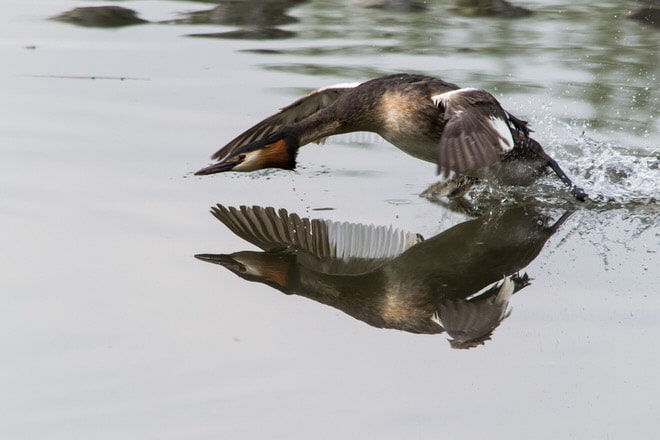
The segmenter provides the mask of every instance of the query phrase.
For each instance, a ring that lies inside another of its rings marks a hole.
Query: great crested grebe
[[[493,95],[482,89],[463,88],[435,77],[413,74],[393,74],[361,83],[336,85],[318,89],[299,99],[239,135],[211,157],[219,161],[196,172],[197,176],[229,171],[247,172],[268,168],[295,169],[298,148],[312,142],[321,142],[328,136],[360,131],[374,132],[403,151],[417,158],[438,164],[437,172],[444,177],[459,181],[463,176],[474,177],[496,175],[504,180],[520,181],[516,168],[522,163],[536,175],[550,166],[578,200],[583,201],[587,196],[581,188],[577,187],[558,165],[529,134],[528,124],[505,111]]]
[[[255,206],[229,207],[218,204],[210,210],[231,232],[264,251],[245,250],[228,254],[198,254],[195,258],[223,266],[247,281],[263,283],[288,295],[298,295],[338,309],[357,319],[379,328],[393,328],[416,333],[436,334],[446,331],[457,348],[468,348],[484,341],[508,314],[510,296],[530,283],[529,278],[522,272],[539,254],[547,241],[569,217],[572,211],[567,211],[556,221],[527,206],[499,206],[476,218],[458,224],[427,239],[416,233],[403,231],[392,226],[363,224],[302,217],[283,209]]]

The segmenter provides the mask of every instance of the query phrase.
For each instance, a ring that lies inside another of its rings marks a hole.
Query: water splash
[[[576,210],[564,229],[567,233],[558,243],[557,248],[568,245],[576,240],[589,243],[599,256],[606,270],[613,269],[612,256],[622,252],[637,254],[640,260],[656,260],[660,247],[658,240],[660,236],[660,146],[644,147],[619,146],[611,142],[599,142],[584,133],[588,128],[579,123],[568,123],[560,121],[552,116],[545,116],[542,121],[535,121],[536,137],[544,141],[544,147],[561,165],[577,185],[583,188],[589,195],[589,199],[583,203],[577,202],[552,172],[529,187],[508,187],[489,182],[475,188],[470,193],[471,202],[479,212],[494,204],[506,205],[519,204],[538,207],[549,210],[566,209]]]
[[[582,134],[575,141],[581,153],[579,157],[575,158],[575,169],[581,179],[589,183],[591,193],[591,199],[602,208],[611,208],[628,207],[636,209],[638,205],[648,205],[653,210],[654,204],[656,211],[660,200],[660,151],[632,151],[616,147],[611,144],[598,142]]]

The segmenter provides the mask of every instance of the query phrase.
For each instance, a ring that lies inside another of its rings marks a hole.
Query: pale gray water
[[[115,1],[153,23],[115,29],[86,28],[45,20],[72,8],[101,2],[8,0],[3,5],[1,33],[0,197],[0,300],[0,438],[81,438],[393,438],[654,438],[660,428],[660,361],[659,194],[659,30],[625,17],[639,2],[518,2],[536,13],[524,19],[462,17],[436,1],[422,14],[362,9],[347,1],[301,3],[272,17],[252,4],[247,10],[252,22],[273,24],[277,39],[193,38],[184,35],[235,31],[245,26],[234,18],[219,24],[154,23],[181,19],[186,12],[211,9],[211,3],[163,1]],[[238,133],[316,86],[362,80],[397,71],[423,72],[495,92],[509,111],[531,122],[537,138],[594,200],[576,205],[551,176],[525,192],[483,188],[474,195],[510,201],[522,199],[556,218],[568,206],[578,208],[525,270],[533,282],[511,299],[512,312],[484,345],[467,351],[450,349],[446,335],[421,335],[372,327],[333,308],[241,279],[223,268],[193,259],[198,252],[227,253],[255,248],[234,235],[207,212],[213,204],[276,206],[306,217],[389,226],[431,237],[467,218],[417,196],[435,179],[433,166],[410,158],[383,142],[359,136],[301,150],[298,171],[196,178],[189,173],[209,163],[210,154]]]

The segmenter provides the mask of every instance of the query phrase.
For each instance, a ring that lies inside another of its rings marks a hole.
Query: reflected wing
[[[437,312],[433,315],[432,319],[443,327],[451,338],[450,342],[453,348],[470,348],[482,344],[489,339],[492,333],[510,313],[509,302],[513,292],[528,285],[528,279],[526,275],[521,276],[517,274],[504,277],[501,283],[493,286],[482,294],[471,300],[449,300],[439,305]]]
[[[286,248],[307,254],[301,256],[306,265],[315,264],[314,269],[328,273],[362,273],[370,271],[399,255],[412,246],[423,240],[419,234],[408,233],[391,227],[369,225],[313,219],[301,218],[295,213],[289,214],[284,208],[276,211],[273,207],[264,208],[259,206],[234,208],[218,205],[212,208],[212,213],[233,232],[240,237],[266,251],[282,250]]]
[[[212,157],[212,159],[220,160],[225,157],[238,148],[259,139],[263,138],[284,126],[295,123],[306,118],[336,101],[338,97],[350,90],[360,83],[352,83],[350,84],[339,84],[315,90],[283,108],[277,113],[265,119],[249,129],[242,133],[219,150]]]
[[[500,159],[501,154],[511,151],[514,147],[512,129],[527,133],[526,123],[509,116],[491,94],[483,90],[473,89],[458,89],[431,97],[433,101],[444,113],[445,125],[438,149],[438,174],[443,174],[446,178],[452,171],[460,174],[472,171],[492,165]]]

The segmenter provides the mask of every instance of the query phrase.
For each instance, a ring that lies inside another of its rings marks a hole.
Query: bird
[[[491,93],[483,89],[463,88],[436,77],[418,74],[398,73],[377,78],[361,83],[346,83],[319,88],[300,98],[237,136],[211,157],[218,162],[197,171],[194,175],[206,175],[228,171],[249,172],[269,168],[295,170],[298,150],[310,142],[323,143],[328,136],[363,131],[375,133],[404,152],[416,158],[437,164],[437,172],[444,180],[457,182],[457,188],[448,195],[463,195],[476,179],[497,177],[504,181],[512,176],[518,185],[520,174],[515,168],[526,168],[525,185],[549,168],[562,180],[576,199],[584,201],[588,195],[574,184],[554,159],[549,156],[538,142],[531,137],[527,122],[517,118],[505,110]]]
[[[263,252],[248,250],[225,254],[196,254],[197,259],[222,266],[245,280],[264,284],[289,295],[298,295],[335,308],[374,327],[397,329],[414,333],[436,334],[446,332],[454,348],[468,348],[483,343],[509,313],[509,301],[512,295],[530,283],[529,276],[520,272],[537,257],[547,241],[572,214],[568,210],[556,221],[527,206],[501,207],[483,216],[460,223],[427,239],[420,234],[388,226],[305,218],[281,208],[254,206],[231,207],[219,204],[211,208],[212,214],[237,236],[258,247]]]

